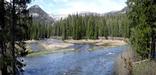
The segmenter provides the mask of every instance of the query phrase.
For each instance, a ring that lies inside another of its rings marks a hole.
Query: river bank
[[[106,40],[102,39],[92,40],[89,39],[89,40],[82,39],[84,40],[75,40],[69,39],[71,40],[65,40],[65,42],[75,44],[92,44],[98,46],[111,47],[124,45],[127,43],[122,40]]]
[[[90,44],[95,46],[108,47],[112,47],[121,46],[127,44],[127,43],[122,40],[104,40],[100,39],[96,40],[71,40],[73,39],[68,40],[64,40],[50,39],[46,39],[42,40],[31,40],[25,41],[27,45],[26,46],[27,49],[29,53],[28,57],[29,56],[39,55],[53,53],[62,51],[61,52],[76,50],[72,47],[76,44]]]
[[[115,75],[156,75],[156,61],[148,59],[141,60],[138,56],[136,52],[131,49],[133,48],[126,48],[129,50],[125,50],[123,53],[119,55],[116,61],[115,67],[116,71],[115,70]]]

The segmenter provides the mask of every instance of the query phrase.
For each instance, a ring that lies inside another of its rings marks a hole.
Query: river
[[[72,47],[76,49],[76,50],[68,52],[62,52],[54,53],[46,55],[30,57],[27,57],[26,56],[25,61],[27,65],[25,68],[25,70],[24,75],[113,75],[115,66],[114,67],[115,61],[115,60],[119,55],[120,54],[125,50],[126,50],[127,46],[110,47],[99,47],[87,44],[76,44]]]

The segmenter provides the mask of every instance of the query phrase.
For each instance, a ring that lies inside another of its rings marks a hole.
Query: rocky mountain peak
[[[40,7],[39,5],[33,5],[35,6],[31,6],[29,9],[30,13],[33,17],[33,21],[36,22],[42,23],[45,24],[52,24],[54,21],[54,19],[41,8]]]

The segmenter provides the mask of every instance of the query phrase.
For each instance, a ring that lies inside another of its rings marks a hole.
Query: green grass
[[[105,43],[100,46],[102,46],[109,47],[107,46],[112,46],[111,43]]]
[[[74,50],[71,48],[63,48],[61,49],[48,50],[43,50],[35,52],[32,52],[26,56],[32,57],[36,56],[40,56],[44,55],[49,54],[60,52],[65,52]]]

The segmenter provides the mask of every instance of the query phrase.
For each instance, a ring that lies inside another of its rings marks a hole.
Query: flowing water
[[[27,66],[26,65],[24,75],[111,75],[114,73],[114,69],[115,59],[124,51],[122,50],[126,50],[127,46],[109,47],[111,48],[105,47],[99,47],[86,44],[76,44],[72,47],[76,49],[74,51],[66,52],[60,52],[46,55],[31,57],[27,57],[25,58]]]

